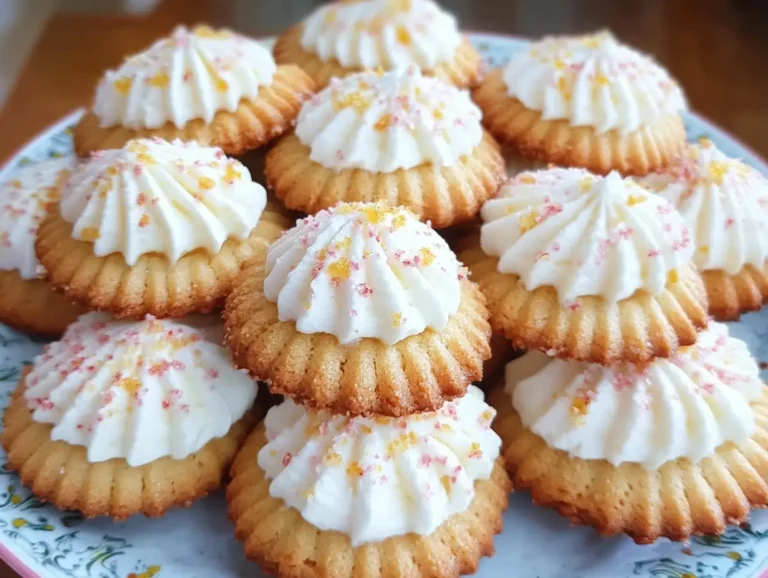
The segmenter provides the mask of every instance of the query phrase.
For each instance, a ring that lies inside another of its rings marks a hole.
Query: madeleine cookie
[[[518,175],[503,187],[499,198],[487,202],[482,211],[483,223],[479,246],[459,253],[485,295],[494,331],[505,334],[517,349],[535,349],[563,358],[602,363],[618,361],[646,362],[656,357],[669,357],[679,346],[694,344],[697,330],[707,325],[706,290],[692,262],[694,248],[687,226],[671,204],[640,186],[613,173],[604,178],[580,169],[553,169]]]
[[[349,414],[377,414],[397,416],[437,409],[446,400],[464,395],[469,384],[482,378],[483,363],[490,355],[490,330],[483,298],[442,238],[404,208],[373,204],[342,204],[301,221],[267,250],[258,254],[238,278],[224,309],[225,337],[237,365],[248,370],[254,378],[266,382],[272,392],[287,395],[314,408]]]
[[[249,172],[238,162],[225,156],[220,149],[204,147],[189,143],[142,139],[130,142],[120,149],[99,152],[79,166],[62,192],[61,202],[40,227],[36,244],[37,256],[48,271],[51,283],[69,299],[93,309],[106,311],[119,318],[152,315],[159,317],[181,317],[192,313],[207,312],[222,303],[243,263],[278,237],[289,224],[288,219],[267,206],[264,188],[252,181]]]
[[[235,524],[235,536],[244,543],[245,553],[264,570],[281,578],[334,576],[338,578],[373,576],[447,578],[475,572],[481,557],[493,554],[493,536],[502,530],[502,513],[506,509],[510,484],[499,456],[500,439],[490,427],[495,413],[483,400],[479,389],[472,387],[464,397],[444,404],[437,412],[397,418],[354,418],[309,410],[288,400],[270,410],[265,421],[251,434],[232,467],[232,480],[227,491],[229,517]]]
[[[3,418],[2,446],[8,454],[6,467],[19,472],[21,480],[36,496],[64,510],[80,510],[86,517],[105,516],[123,519],[139,513],[161,517],[172,506],[188,506],[218,486],[255,419],[250,409],[257,393],[257,385],[244,374],[232,368],[229,354],[222,346],[207,340],[205,332],[181,323],[151,319],[143,321],[115,321],[100,313],[87,314],[70,326],[60,341],[48,345],[21,381]]]
[[[401,67],[413,66],[419,68],[426,75],[433,76],[461,88],[471,88],[479,82],[482,71],[482,58],[458,29],[456,19],[430,0],[364,0],[357,2],[333,2],[318,8],[302,22],[279,36],[273,51],[277,63],[298,65],[313,78],[319,89],[325,87],[333,77],[342,77],[368,69],[390,70]]]
[[[205,25],[191,31],[179,26],[170,37],[159,40],[145,51],[129,58],[117,69],[106,71],[97,88],[92,109],[86,112],[74,130],[75,151],[82,157],[94,151],[117,148],[135,138],[158,137],[168,140],[178,139],[221,148],[228,154],[239,155],[261,146],[281,134],[293,125],[302,102],[314,89],[314,82],[297,66],[277,66],[268,50],[255,41],[226,30],[213,30]]]
[[[441,81],[423,76],[414,68],[381,74],[366,72],[335,81],[303,106],[294,133],[281,139],[267,155],[265,169],[268,186],[287,207],[312,214],[341,202],[384,202],[407,207],[421,219],[439,228],[471,220],[486,200],[495,195],[504,177],[504,161],[498,146],[490,135],[484,132],[480,123],[480,112],[465,93]]]
[[[14,173],[14,178],[0,186],[0,297],[0,322],[22,331],[45,336],[57,336],[84,311],[71,304],[62,296],[54,292],[35,254],[34,245],[38,228],[46,215],[47,207],[58,199],[60,186],[66,181],[75,164],[75,158],[70,156],[46,161],[22,168]]]
[[[691,230],[696,248],[694,262],[700,271],[707,291],[710,314],[720,320],[736,320],[744,312],[759,310],[768,300],[768,183],[758,171],[737,160],[728,158],[707,139],[703,139],[697,144],[689,144],[680,161],[659,172],[648,176],[643,182],[677,207]]]
[[[548,37],[515,54],[504,68],[490,72],[472,95],[482,110],[485,124],[499,140],[517,150],[521,156],[535,161],[587,168],[593,172],[603,174],[616,170],[624,174],[642,175],[660,168],[676,159],[685,146],[685,130],[680,114],[686,107],[684,95],[678,84],[653,59],[619,43],[608,31],[591,35],[574,37]]]
[[[661,537],[684,541],[695,535],[723,534],[727,525],[745,522],[751,509],[768,506],[768,391],[759,378],[759,370],[742,341],[729,337],[725,326],[713,322],[694,346],[682,350],[670,360],[659,359],[641,367],[622,363],[608,367],[552,359],[532,352],[507,366],[506,391],[498,387],[490,397],[499,414],[494,426],[502,437],[504,458],[516,489],[529,489],[536,505],[553,508],[577,524],[589,524],[603,535],[627,532],[637,543],[649,543]]]

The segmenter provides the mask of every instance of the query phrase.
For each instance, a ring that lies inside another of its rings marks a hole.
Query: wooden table
[[[764,68],[768,45],[766,30],[768,3],[758,0],[639,0],[634,2],[610,0],[442,0],[445,7],[457,14],[464,29],[512,33],[535,37],[543,34],[588,31],[604,27],[612,29],[621,39],[655,55],[685,87],[691,107],[730,131],[763,156],[768,158],[768,76]],[[179,23],[192,24],[203,21],[233,27],[253,36],[276,34],[321,2],[301,0],[167,0],[152,14],[142,18],[123,16],[59,14],[51,18],[0,115],[0,161],[4,161],[25,142],[63,115],[90,102],[95,83],[104,69],[118,64],[124,56],[138,51]],[[0,578],[16,576],[0,563]]]
[[[764,60],[768,50],[768,34],[764,34],[768,4],[759,0],[651,0],[628,2],[609,0],[443,0],[445,6],[457,14],[464,28],[511,33],[530,36],[611,28],[619,37],[645,51],[653,53],[684,86],[692,108],[718,123],[768,158],[768,76],[764,71]],[[153,14],[141,18],[125,16],[58,14],[50,20],[0,114],[0,161],[7,159],[18,147],[67,112],[90,103],[94,85],[105,68],[117,65],[124,56],[138,51],[179,23],[193,24],[202,21],[234,27],[254,36],[276,34],[320,2],[309,0],[166,0]]]

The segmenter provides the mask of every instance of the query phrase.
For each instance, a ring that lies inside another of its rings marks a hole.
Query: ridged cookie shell
[[[279,36],[273,49],[273,54],[278,64],[293,64],[302,68],[315,82],[318,90],[325,88],[333,77],[343,77],[363,70],[363,68],[346,68],[336,60],[323,61],[317,55],[305,51],[301,45],[302,24],[297,24]],[[454,58],[451,62],[438,65],[435,69],[422,71],[425,75],[434,76],[461,89],[473,88],[480,82],[483,72],[483,62],[482,58],[466,37],[457,49]]]
[[[511,485],[499,458],[489,479],[475,482],[475,496],[467,511],[451,517],[428,536],[408,534],[353,548],[348,537],[340,532],[320,530],[305,521],[297,510],[288,507],[280,500],[269,496],[269,483],[257,462],[257,454],[266,442],[264,427],[260,425],[249,437],[236,459],[231,472],[232,480],[227,489],[228,514],[235,526],[235,537],[244,543],[246,556],[256,562],[263,570],[280,578],[348,578],[452,578],[476,572],[481,557],[493,555],[493,537],[503,529],[502,515],[507,506]]]
[[[0,443],[8,455],[5,468],[18,472],[22,483],[30,488],[34,495],[62,510],[77,510],[86,517],[109,516],[118,521],[139,514],[156,517],[164,515],[171,507],[187,507],[219,487],[238,450],[250,431],[256,416],[251,411],[233,425],[225,436],[210,441],[197,452],[181,460],[166,457],[138,467],[130,467],[124,459],[113,459],[96,463],[88,462],[85,447],[51,440],[52,425],[34,422],[23,396],[24,382],[23,377],[3,417],[4,429],[0,438]]]
[[[600,297],[591,296],[577,299],[571,307],[560,303],[553,287],[543,287],[527,292],[517,275],[499,273],[497,269],[498,259],[484,254],[475,241],[474,248],[463,250],[458,257],[470,270],[472,280],[478,284],[486,299],[493,331],[504,334],[516,349],[536,349],[559,358],[604,364],[622,361],[644,363],[658,357],[670,357],[679,347],[695,344],[697,331],[706,327],[708,320],[706,293],[703,282],[692,265],[679,272],[679,281],[670,285],[658,296],[639,291],[616,304],[608,304]]]
[[[647,470],[638,464],[628,463],[615,466],[604,460],[587,460],[569,457],[566,452],[548,447],[543,439],[524,427],[509,398],[502,388],[496,388],[489,396],[489,402],[499,411],[493,426],[502,438],[504,459],[516,489],[530,491],[535,504],[554,509],[574,523],[592,526],[603,536],[626,532],[638,544],[649,544],[662,536],[679,542],[696,535],[717,535],[725,532],[727,524],[739,524],[746,520],[752,508],[762,508],[768,504],[768,389],[751,405],[755,412],[756,432],[744,445],[725,443],[712,455],[695,464],[686,458],[667,462],[657,470]]]
[[[46,337],[56,337],[62,334],[68,325],[76,320],[78,316],[84,314],[87,310],[72,304],[63,296],[55,291],[46,279],[22,279],[17,271],[0,271],[0,322],[24,332]]]
[[[298,66],[278,66],[271,85],[260,87],[257,97],[253,100],[243,99],[234,112],[219,111],[208,125],[201,119],[193,119],[180,129],[170,122],[157,129],[133,129],[120,126],[102,127],[97,116],[90,110],[85,113],[74,129],[74,143],[77,154],[84,157],[95,151],[120,148],[131,139],[157,137],[170,141],[177,139],[184,141],[195,141],[202,145],[220,147],[226,154],[236,156],[262,146],[292,127],[303,103],[314,90],[314,82]]]
[[[436,410],[447,400],[464,395],[471,383],[482,378],[483,362],[490,357],[490,329],[483,297],[473,283],[463,280],[460,309],[450,318],[447,326],[440,332],[428,329],[390,346],[376,339],[364,338],[351,345],[341,345],[335,337],[327,333],[305,334],[298,331],[294,322],[279,322],[276,304],[268,300],[263,293],[265,255],[259,254],[240,274],[224,307],[225,341],[231,350],[236,366],[248,370],[253,378],[267,383],[271,392],[290,396],[296,401],[316,409],[328,409],[337,414],[402,416],[416,412]]]
[[[656,123],[625,134],[615,130],[599,133],[594,128],[585,126],[571,126],[568,120],[542,120],[540,112],[528,109],[517,99],[508,95],[501,68],[489,73],[478,88],[473,91],[473,99],[483,112],[483,121],[493,135],[503,143],[514,148],[524,157],[536,161],[564,166],[582,167],[599,174],[606,174],[612,170],[616,170],[625,175],[643,175],[657,170],[671,163],[681,155],[686,142],[685,128],[679,115],[660,118]]]
[[[71,237],[71,226],[58,215],[50,214],[40,227],[35,247],[38,258],[47,270],[50,283],[69,300],[94,310],[106,311],[118,318],[141,318],[149,314],[159,318],[180,317],[194,313],[206,313],[222,304],[242,266],[256,254],[265,252],[268,245],[280,236],[291,223],[286,217],[268,208],[246,241],[228,239],[217,254],[212,256],[204,251],[193,251],[172,264],[163,256],[153,253],[142,255],[133,267],[128,265],[121,254],[115,253],[102,257],[92,254],[93,243],[76,240]]]
[[[709,270],[701,273],[707,292],[709,307],[709,312],[717,321],[736,321],[743,313],[760,310],[764,304],[768,303],[768,262],[766,262],[761,269],[748,264],[734,275],[730,275],[721,270]]]

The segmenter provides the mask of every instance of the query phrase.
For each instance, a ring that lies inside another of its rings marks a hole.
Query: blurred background
[[[607,26],[621,39],[655,56],[682,84],[693,108],[730,131],[762,155],[768,158],[768,76],[765,72],[768,47],[768,0],[441,0],[442,6],[456,14],[463,29],[536,37],[548,33],[586,32]],[[67,112],[89,103],[94,84],[104,68],[116,66],[124,56],[145,48],[152,40],[169,32],[175,24],[207,21],[214,25],[231,27],[253,36],[276,35],[323,2],[316,0],[0,0],[0,128],[5,136],[0,142],[0,160],[4,160],[20,145]]]

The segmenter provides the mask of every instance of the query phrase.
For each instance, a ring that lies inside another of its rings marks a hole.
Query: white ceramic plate
[[[42,504],[21,486],[16,475],[0,468],[0,555],[25,578],[148,578],[153,577],[218,578],[262,576],[256,566],[246,560],[227,519],[223,494],[218,492],[189,509],[173,511],[158,521],[140,517],[119,524],[106,520],[84,520],[79,516]],[[620,578],[633,576],[645,578],[768,578],[768,512],[754,513],[749,524],[732,528],[721,538],[696,538],[686,545],[662,540],[651,546],[638,546],[624,536],[602,539],[590,528],[573,528],[556,513],[533,506],[527,493],[512,496],[503,533],[496,537],[496,556],[483,560],[477,575],[484,578],[513,576],[518,577],[560,578],[565,577]],[[31,141],[0,172],[0,181],[5,181],[17,167],[72,152],[71,129],[81,112],[74,113]],[[0,407],[6,407],[22,366],[38,353],[42,344],[0,325]],[[727,154],[741,158],[768,175],[768,165],[730,135],[693,113],[685,118],[690,139],[708,136]],[[768,360],[768,311],[745,316],[739,323],[731,324],[732,333],[745,340],[758,360]],[[492,66],[498,66],[525,43],[515,38],[475,33],[470,37]],[[6,459],[0,449],[0,464]]]

